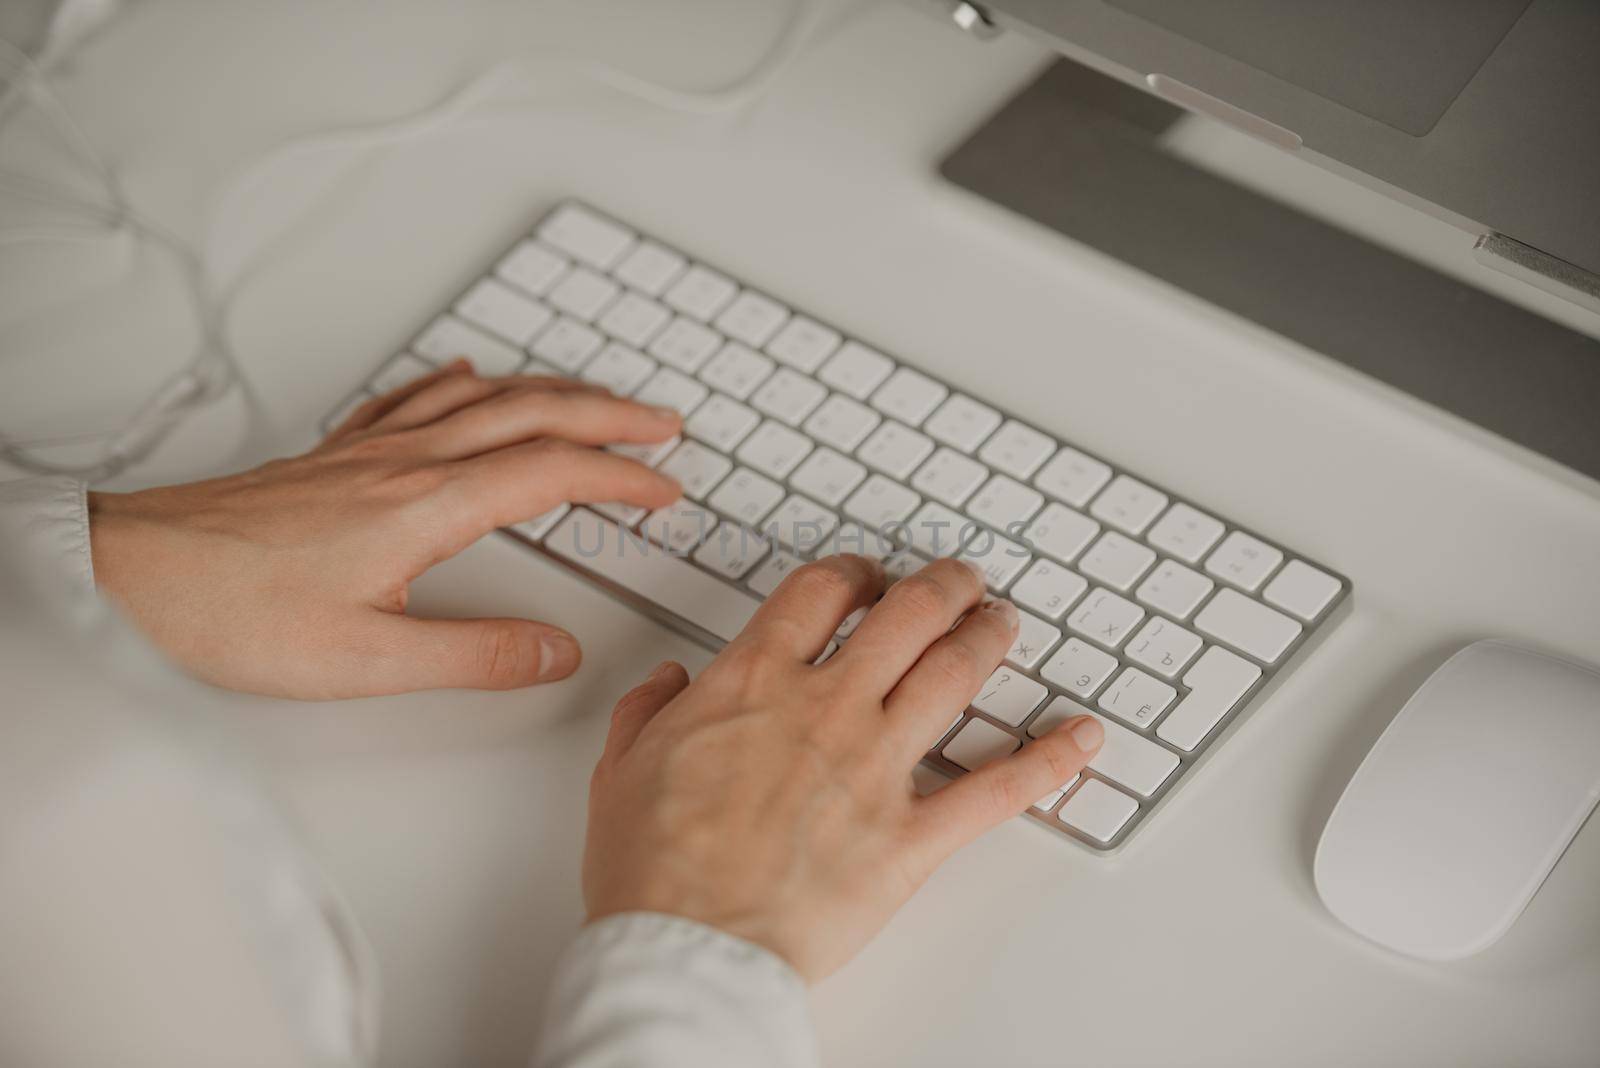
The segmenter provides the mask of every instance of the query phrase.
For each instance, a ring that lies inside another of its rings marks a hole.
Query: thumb
[[[380,677],[371,681],[387,693],[439,688],[512,689],[565,678],[576,670],[582,658],[578,641],[566,631],[544,623],[512,618],[449,619],[420,619],[399,615],[387,615],[382,623]]]
[[[667,661],[661,664],[639,685],[622,697],[614,709],[602,759],[616,759],[626,753],[646,725],[660,710],[690,684],[686,670],[677,662]]]

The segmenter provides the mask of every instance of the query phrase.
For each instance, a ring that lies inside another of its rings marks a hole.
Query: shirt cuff
[[[819,1061],[803,981],[788,963],[764,948],[696,921],[660,913],[634,912],[609,917],[585,927],[559,963],[549,997],[537,1068],[589,1068],[593,1066],[648,1066],[652,1068],[747,1068],[750,1064],[778,1068],[813,1068]]]
[[[77,601],[94,601],[95,585],[90,547],[86,484],[70,477],[52,476],[0,483],[0,548],[24,566],[20,570],[60,592],[62,588]]]

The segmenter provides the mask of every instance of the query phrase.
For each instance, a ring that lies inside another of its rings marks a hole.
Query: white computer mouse
[[[1485,640],[1459,650],[1412,695],[1365,758],[1330,815],[1315,853],[1314,877],[1319,896],[1335,917],[1366,938],[1405,955],[1442,962],[1482,951],[1507,933],[1600,800],[1600,669],[1496,640]]]

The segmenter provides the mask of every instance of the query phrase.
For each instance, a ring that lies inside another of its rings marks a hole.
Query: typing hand
[[[939,560],[891,587],[836,654],[821,665],[812,664],[847,614],[878,599],[885,581],[882,567],[864,557],[841,555],[811,564],[791,574],[757,612],[748,626],[692,684],[679,664],[665,663],[616,706],[606,747],[593,776],[583,886],[590,920],[637,909],[683,915],[745,938],[778,953],[814,982],[852,958],[953,850],[1071,780],[1101,746],[1102,728],[1092,717],[1078,716],[1024,748],[922,799],[912,790],[910,770],[977,693],[1016,637],[1017,615],[1008,601],[982,604],[983,584],[973,570],[955,560]]]
[[[462,360],[360,407],[314,451],[221,479],[125,494],[90,494],[91,549],[97,582],[152,639],[191,674],[223,687],[314,700],[383,694],[438,687],[512,688],[565,677],[577,668],[581,654],[575,638],[552,625],[517,619],[425,620],[405,615],[409,582],[497,527],[532,518],[565,501],[615,501],[655,508],[678,498],[678,484],[641,464],[591,446],[664,441],[681,427],[678,413],[621,400],[598,388],[545,377],[480,378]]]

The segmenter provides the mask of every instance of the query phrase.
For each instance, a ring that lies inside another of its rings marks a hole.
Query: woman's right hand
[[[1103,728],[1092,716],[1077,716],[1022,749],[922,798],[912,788],[911,769],[969,703],[1015,641],[1018,614],[1009,601],[983,601],[984,583],[974,569],[955,560],[939,560],[884,591],[884,570],[869,558],[840,554],[798,569],[765,601],[748,626],[692,684],[681,666],[666,662],[617,704],[605,750],[592,779],[584,887],[590,921],[636,909],[676,914],[709,924],[771,949],[813,982],[849,961],[952,851],[1074,778],[1099,749]],[[820,666],[814,663],[845,616],[877,601],[845,645]]]

